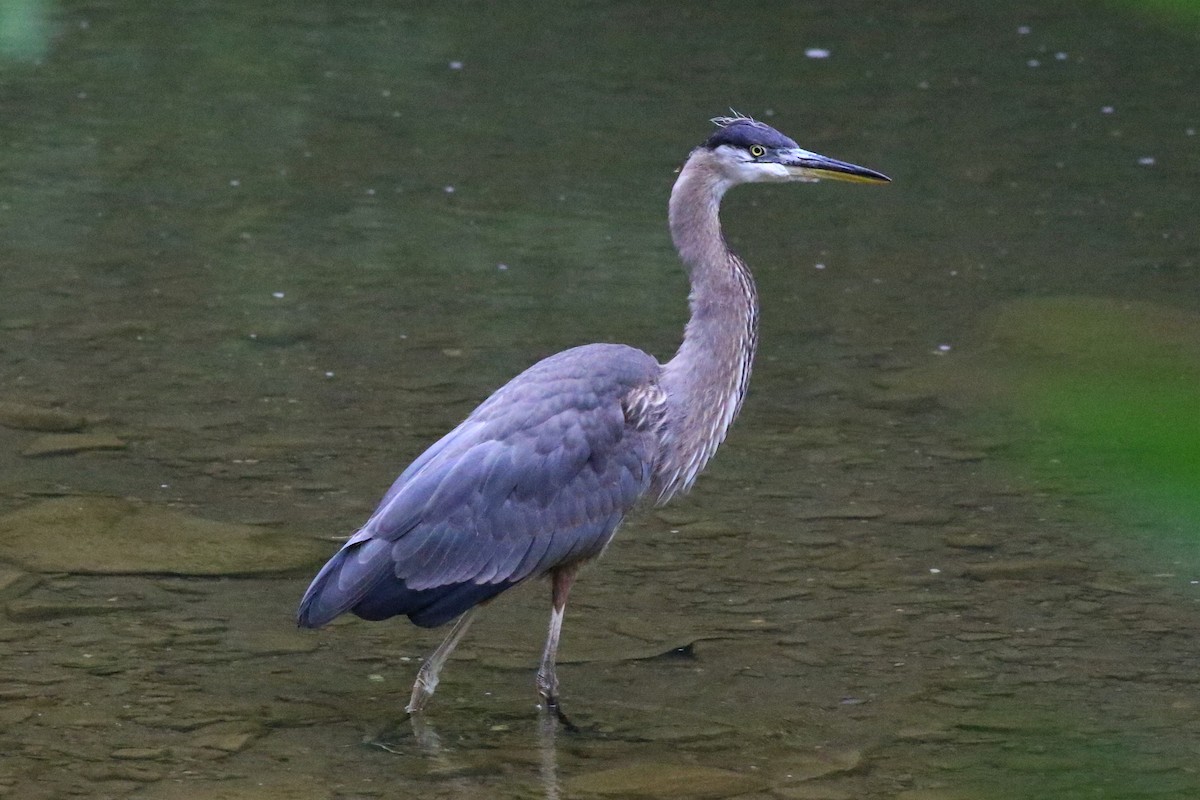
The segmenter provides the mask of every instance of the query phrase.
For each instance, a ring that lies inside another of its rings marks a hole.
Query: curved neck
[[[675,184],[670,200],[669,221],[673,240],[692,282],[689,302],[691,313],[679,351],[664,367],[660,381],[667,397],[667,411],[654,483],[661,502],[679,491],[686,491],[721,442],[742,405],[757,341],[757,294],[751,273],[725,242],[719,220],[719,206],[724,193],[732,184],[710,160],[708,150],[693,151]]]

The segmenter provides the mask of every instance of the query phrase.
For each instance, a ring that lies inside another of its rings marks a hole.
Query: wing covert
[[[649,486],[655,452],[653,433],[629,422],[624,404],[625,395],[657,378],[658,363],[640,351],[616,345],[592,345],[564,352],[536,364],[488,399],[467,420],[436,443],[400,476],[360,534],[389,541],[394,575],[413,591],[460,583],[515,583],[564,563],[600,554],[623,517]]]

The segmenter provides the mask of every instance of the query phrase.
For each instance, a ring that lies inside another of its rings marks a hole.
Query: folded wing
[[[348,610],[370,620],[405,614],[418,625],[435,627],[524,580],[560,566],[599,556],[625,515],[648,488],[655,455],[655,431],[642,419],[629,419],[627,397],[656,383],[659,367],[650,355],[619,345],[590,345],[562,352],[531,367],[485,401],[465,421],[422,454],[394,483],[370,519],[318,573],[300,604],[299,625],[316,628]]]

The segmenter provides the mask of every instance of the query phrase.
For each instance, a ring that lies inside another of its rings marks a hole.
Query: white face
[[[798,180],[784,164],[774,161],[758,161],[746,149],[729,145],[721,145],[713,151],[734,184],[757,182],[783,182]]]

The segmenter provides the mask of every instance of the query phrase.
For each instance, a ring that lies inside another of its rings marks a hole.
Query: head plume
[[[724,116],[716,117],[711,120],[718,128],[703,145],[709,149],[714,149],[722,145],[746,148],[756,144],[775,149],[799,147],[796,142],[768,125],[731,109],[732,116]]]

